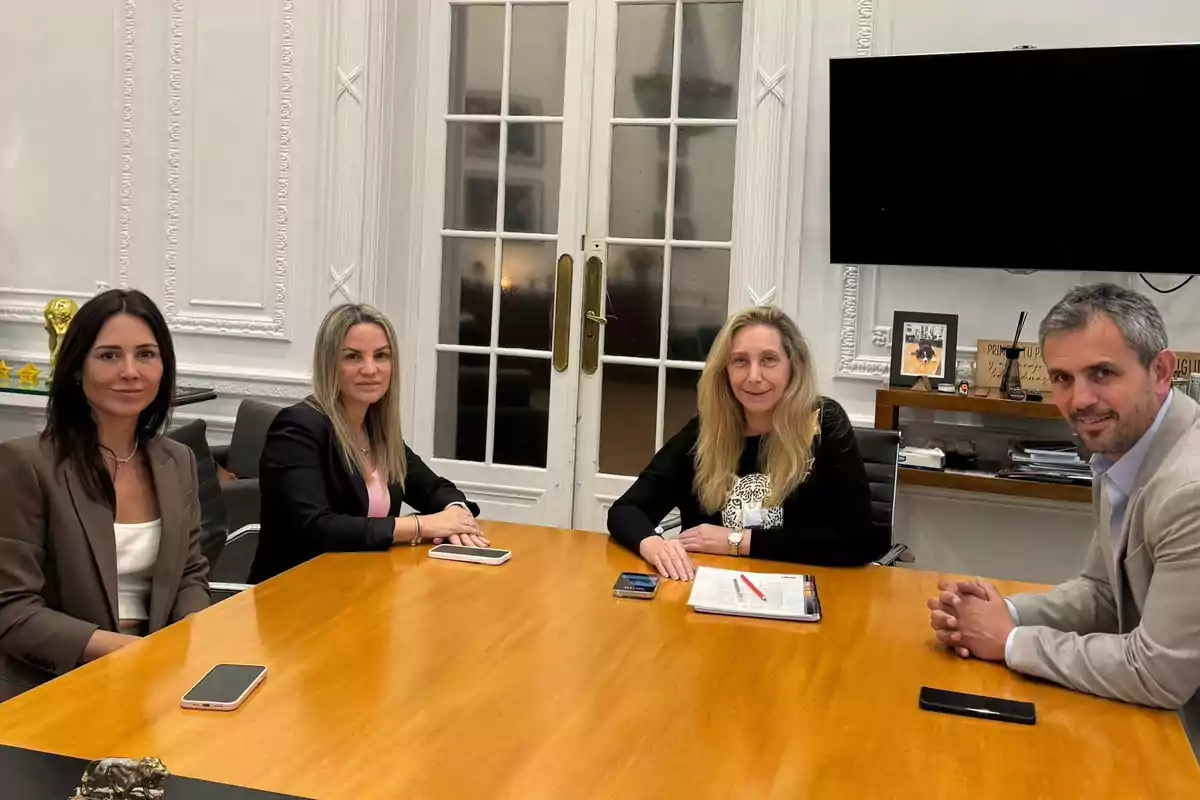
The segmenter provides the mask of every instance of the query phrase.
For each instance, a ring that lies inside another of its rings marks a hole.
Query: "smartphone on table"
[[[463,546],[448,544],[441,544],[429,549],[429,557],[437,559],[459,561],[492,565],[498,565],[510,560],[512,553],[508,550],[469,546]]]
[[[1030,725],[1036,724],[1036,711],[1033,703],[962,693],[928,687],[920,688],[919,705],[920,709],[944,713]]]
[[[622,572],[614,585],[613,595],[619,597],[641,599],[651,599],[655,597],[659,583],[659,576],[650,574],[627,572]]]
[[[183,696],[181,703],[182,708],[229,711],[237,709],[265,678],[267,671],[266,666],[230,664],[217,664]]]

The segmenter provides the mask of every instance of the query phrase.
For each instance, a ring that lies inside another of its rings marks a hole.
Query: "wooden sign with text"
[[[1001,383],[1006,360],[1004,349],[1011,344],[1011,340],[978,340],[978,347],[975,386],[982,388],[999,388]],[[1018,345],[1025,348],[1019,358],[1021,386],[1024,389],[1032,389],[1048,393],[1052,388],[1042,357],[1041,347],[1036,343],[1019,341]]]
[[[1192,373],[1200,373],[1200,352],[1185,351],[1175,350],[1177,358],[1177,364],[1174,375],[1175,378],[1187,378]]]
[[[975,386],[982,388],[999,388],[1006,359],[1004,351],[1011,341],[993,340],[978,340],[978,347]],[[1035,343],[1023,342],[1019,345],[1025,348],[1020,358],[1022,388],[1048,392],[1053,390],[1042,357],[1040,346]],[[1200,352],[1176,350],[1177,362],[1174,378],[1186,378],[1193,373],[1200,373]]]

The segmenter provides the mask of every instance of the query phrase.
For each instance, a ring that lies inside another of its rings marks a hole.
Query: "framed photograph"
[[[526,123],[512,117],[537,116],[541,114],[541,101],[536,98],[509,95],[509,118],[508,159],[510,163],[537,166],[543,163],[543,129],[546,123]],[[465,155],[480,157],[497,157],[499,150],[500,123],[484,123],[466,125]],[[498,92],[468,92],[464,100],[464,114],[498,116],[501,110],[501,99]]]
[[[935,387],[941,383],[953,383],[956,378],[956,352],[958,315],[933,314],[920,312],[896,311],[893,319],[890,382],[891,386],[910,387],[922,378],[928,378],[931,386]]]
[[[539,181],[510,180],[506,181],[504,231],[509,232],[532,233],[545,233],[549,227],[548,221],[542,219],[543,209],[543,184]],[[464,179],[464,201],[463,220],[467,230],[495,230],[497,190],[497,177],[493,174],[468,174]]]

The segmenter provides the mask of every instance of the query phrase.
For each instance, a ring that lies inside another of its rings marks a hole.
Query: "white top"
[[[152,521],[140,523],[114,523],[118,580],[118,620],[149,621],[148,607],[153,570],[159,551],[162,528],[161,518]]]

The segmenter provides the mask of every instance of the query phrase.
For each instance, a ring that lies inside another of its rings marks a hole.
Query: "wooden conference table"
[[[1200,773],[1176,715],[1093,698],[1015,675],[1001,666],[961,660],[935,645],[922,601],[933,592],[936,575],[894,568],[815,569],[826,619],[815,625],[700,615],[687,608],[688,585],[665,583],[654,601],[614,599],[610,589],[619,571],[642,569],[640,561],[600,535],[485,522],[494,544],[514,550],[510,563],[493,567],[430,560],[425,549],[395,548],[390,553],[326,555],[99,661],[0,706],[0,743],[87,758],[156,755],[176,774],[314,798],[579,798],[583,797],[908,798],[1200,797]],[[230,713],[181,710],[179,698],[213,663],[265,664],[269,677],[240,710]],[[1031,727],[920,712],[918,689],[925,685],[1036,702],[1039,722]],[[795,566],[739,561],[748,570],[800,571]],[[731,559],[705,556],[701,563],[724,564]]]

